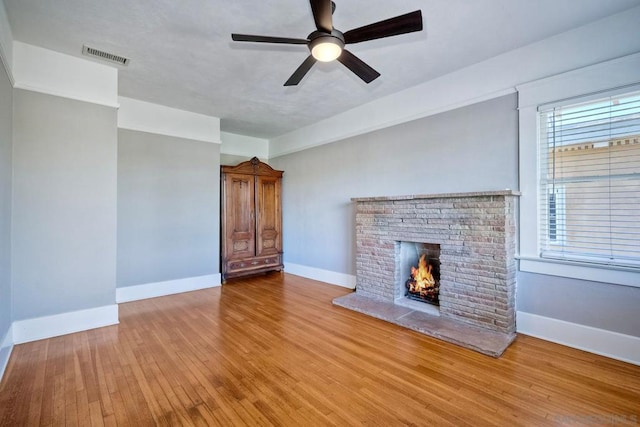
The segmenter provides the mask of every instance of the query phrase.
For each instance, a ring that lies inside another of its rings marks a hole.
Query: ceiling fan
[[[326,62],[337,60],[343,64],[365,82],[369,83],[379,77],[379,73],[343,47],[346,45],[423,30],[422,14],[419,10],[350,30],[343,33],[333,27],[332,15],[335,10],[335,3],[330,0],[310,0],[311,7],[317,30],[309,34],[306,39],[240,34],[232,34],[232,40],[243,42],[254,42],[288,44],[306,44],[311,53],[286,82],[283,86],[292,86],[297,85],[317,61]]]

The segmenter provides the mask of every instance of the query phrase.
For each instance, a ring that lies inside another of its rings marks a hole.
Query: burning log
[[[438,304],[439,285],[437,284],[432,272],[433,266],[427,263],[425,253],[419,258],[418,268],[411,266],[411,277],[406,284],[409,296],[419,297],[421,299],[434,304]]]

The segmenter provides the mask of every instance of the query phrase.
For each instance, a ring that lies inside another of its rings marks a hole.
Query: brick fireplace
[[[517,193],[509,190],[502,191],[391,197],[359,198],[352,199],[356,204],[356,293],[335,300],[336,304],[359,311],[495,356],[501,354],[515,336],[516,236],[516,223]],[[411,253],[415,252],[416,263],[419,254],[437,247],[437,264],[439,279],[439,307],[422,308],[420,302],[407,303],[404,295],[408,264],[412,264]]]

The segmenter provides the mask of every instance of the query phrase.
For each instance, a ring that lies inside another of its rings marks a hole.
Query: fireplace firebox
[[[400,281],[397,285],[401,290],[404,289],[404,297],[412,300],[432,304],[439,307],[440,271],[440,245],[436,244],[413,242],[399,242],[399,254],[397,254],[396,259],[399,264],[397,268],[402,274]]]

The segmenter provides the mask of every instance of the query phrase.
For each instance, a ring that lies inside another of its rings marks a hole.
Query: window
[[[544,258],[631,267],[640,267],[640,91],[614,94],[594,99],[576,99],[539,108],[539,178],[540,257]]]
[[[594,253],[584,248],[577,248],[575,237],[579,223],[576,214],[582,213],[574,206],[578,195],[584,199],[584,194],[576,192],[579,185],[586,187],[588,182],[580,183],[578,177],[562,176],[562,169],[568,165],[570,153],[583,155],[590,151],[583,149],[590,143],[585,139],[581,150],[579,144],[569,145],[569,124],[588,132],[588,105],[600,102],[606,111],[611,110],[611,129],[605,131],[615,133],[623,113],[617,105],[640,92],[640,54],[634,54],[518,85],[518,112],[519,124],[518,139],[519,161],[518,168],[520,197],[519,201],[518,246],[519,271],[525,272],[636,287],[640,288],[640,268],[637,248],[625,247],[624,255],[618,253],[615,237],[620,235],[613,226],[622,222],[612,215],[611,238],[613,244],[606,253]],[[606,150],[614,162],[618,149],[639,149],[635,136],[627,129],[625,137],[613,137],[615,147],[611,145],[611,138],[600,135],[588,150]],[[628,187],[625,198],[612,192],[606,200],[607,206],[611,201],[612,214],[624,203],[632,212],[628,222],[638,221],[638,191]],[[549,239],[548,195],[552,188],[561,189],[557,199],[556,231],[561,241]],[[625,172],[630,179],[615,179],[615,170],[619,165],[612,163],[611,189],[622,190],[621,182],[632,183],[633,170],[629,168]],[[633,244],[640,240],[637,227],[628,227],[622,237],[632,236],[628,241]],[[626,160],[638,161],[637,151],[629,151]],[[588,232],[581,237],[591,239],[602,234]],[[575,123],[569,123],[571,112],[575,113]],[[630,113],[628,119],[636,120],[638,113]],[[609,182],[609,177],[597,177],[600,182]],[[596,203],[590,203],[591,212],[595,212]],[[638,183],[638,170],[635,169],[635,182]],[[591,175],[587,172],[582,178],[586,180]],[[556,151],[567,151],[552,153],[554,143]]]

